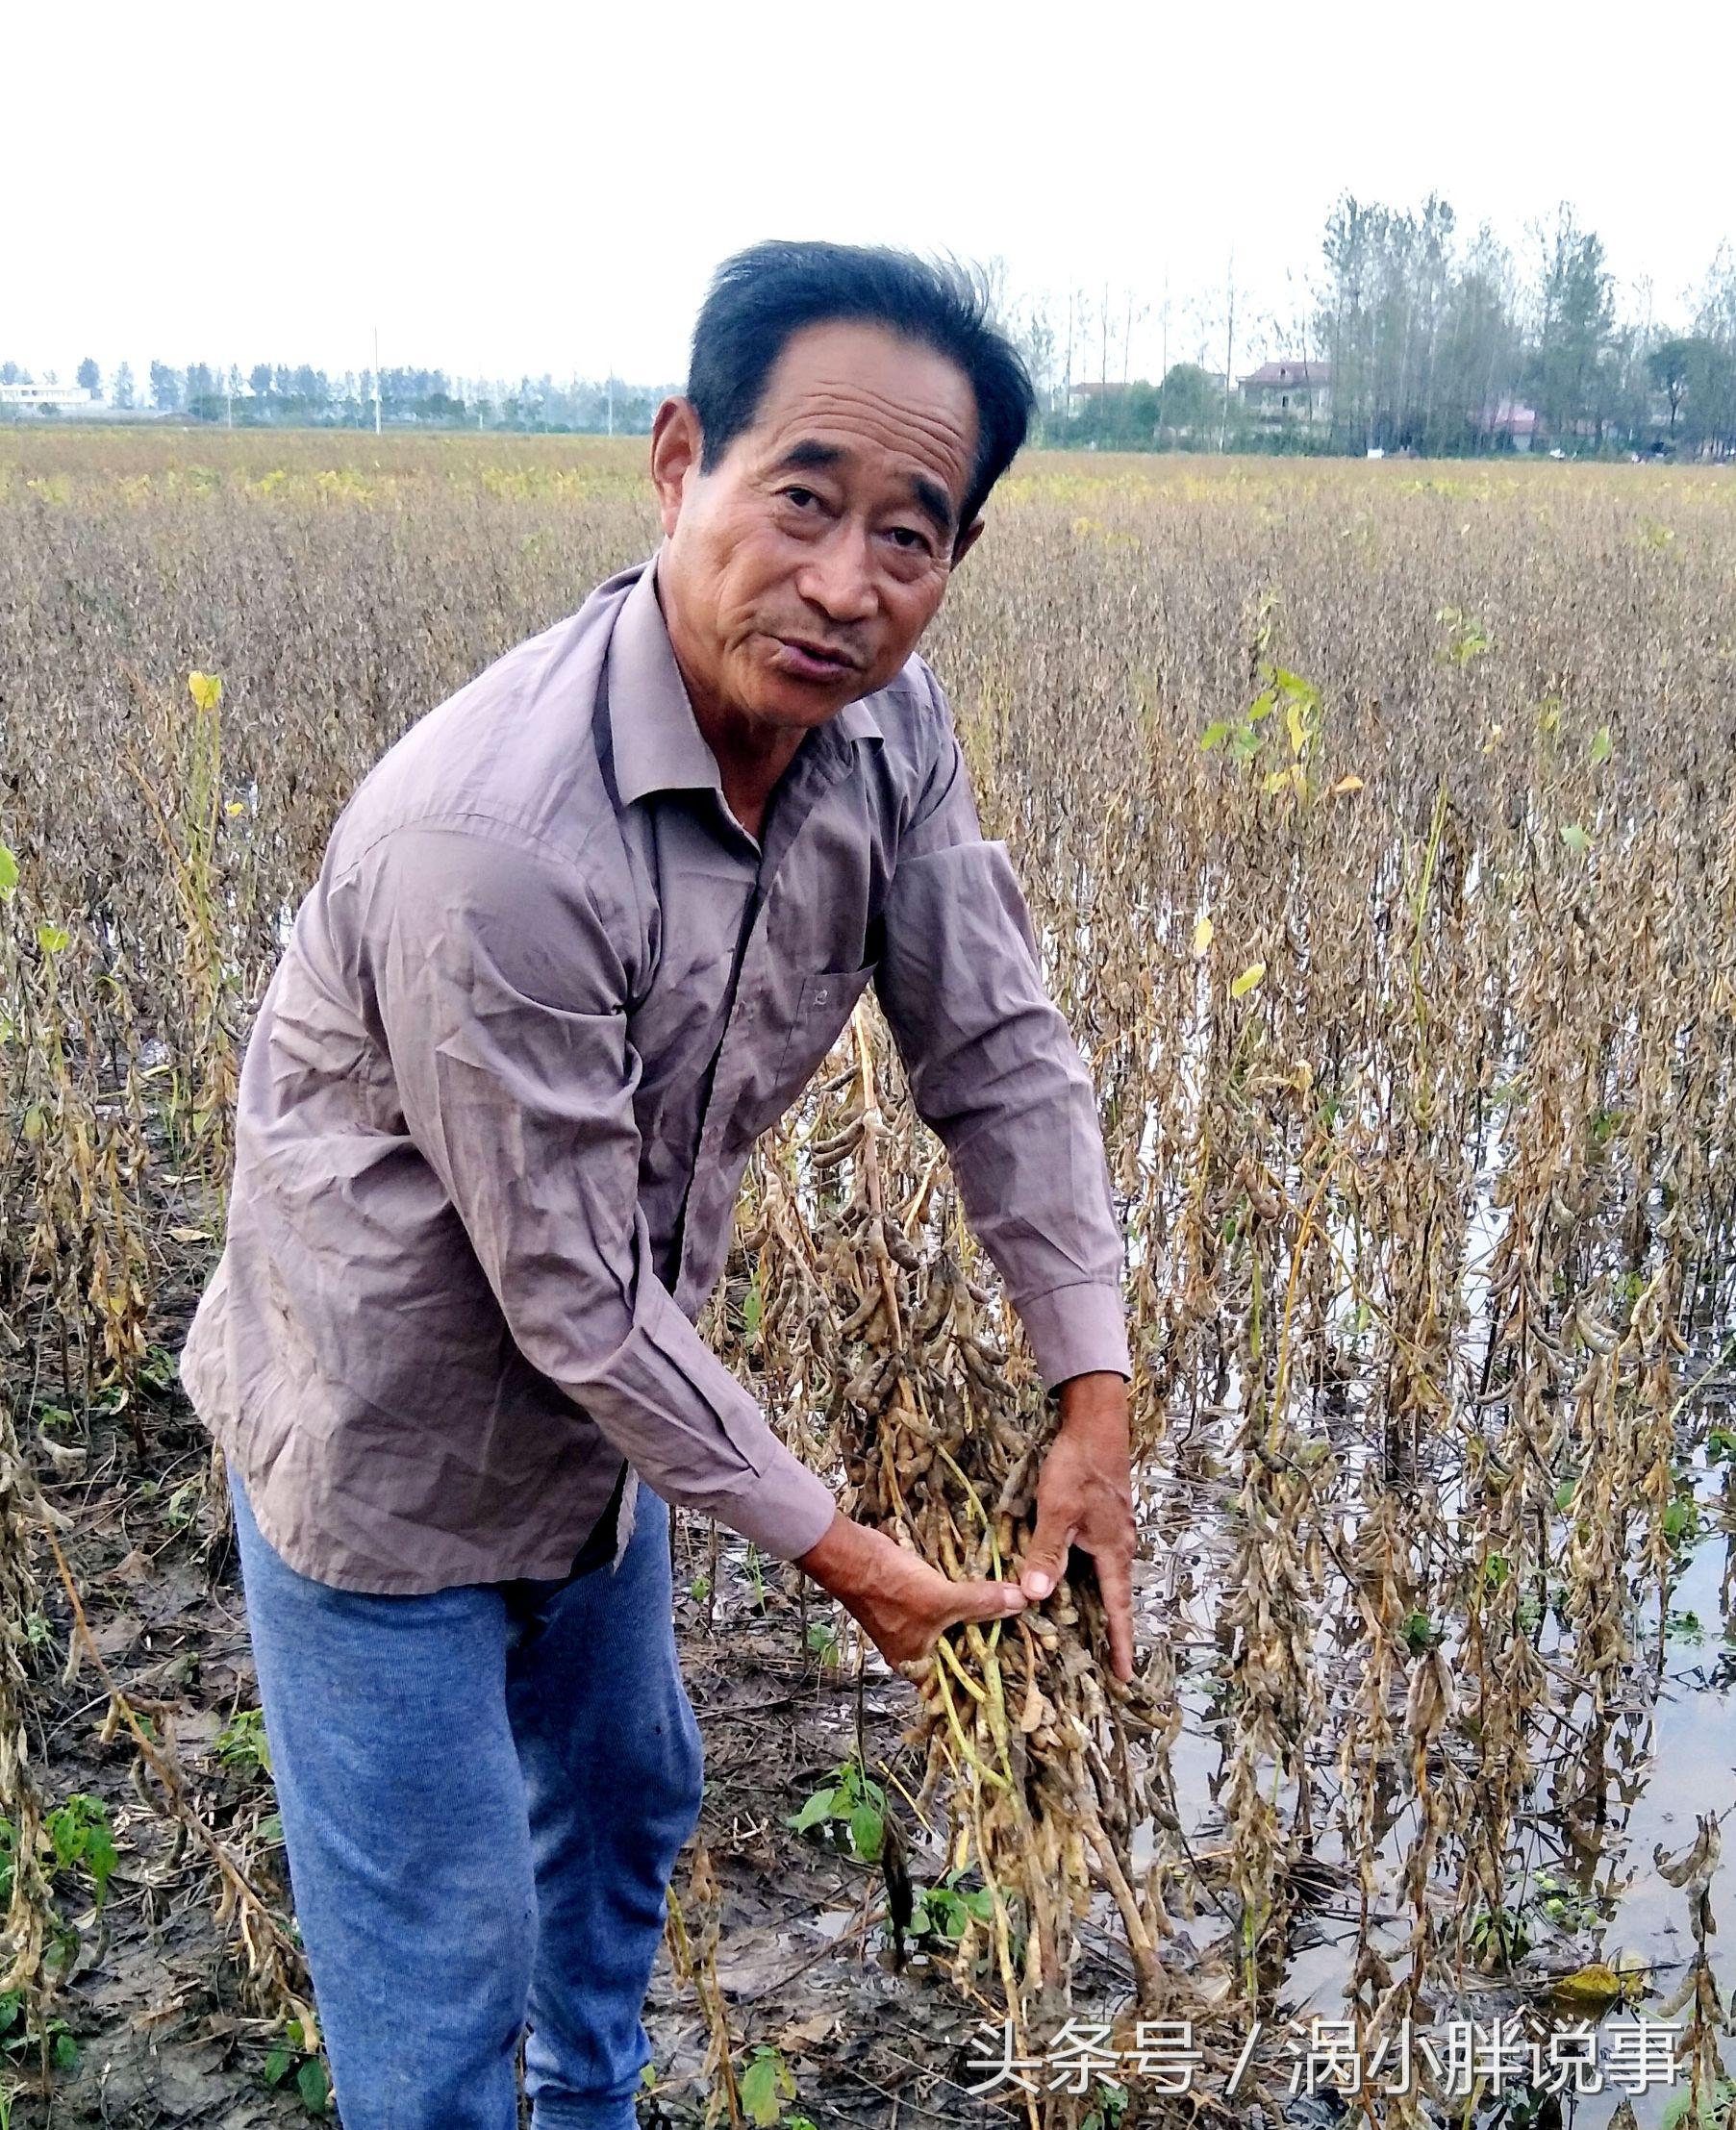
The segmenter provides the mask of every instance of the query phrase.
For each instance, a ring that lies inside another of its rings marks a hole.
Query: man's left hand
[[[1060,1387],[1062,1425],[1040,1468],[1037,1491],[1038,1521],[1019,1580],[1033,1602],[1047,1596],[1066,1570],[1069,1544],[1092,1555],[1106,1613],[1113,1670],[1125,1682],[1133,1676],[1131,1571],[1138,1537],[1132,1499],[1127,1383],[1119,1373],[1095,1372],[1070,1378]]]

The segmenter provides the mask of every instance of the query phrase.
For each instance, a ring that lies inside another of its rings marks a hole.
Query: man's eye
[[[930,544],[925,535],[910,527],[895,527],[891,529],[894,541],[906,547],[907,551],[918,552],[927,552]]]
[[[810,502],[817,502],[818,498],[813,491],[798,486],[793,486],[785,489],[782,492],[784,496],[800,506]]]

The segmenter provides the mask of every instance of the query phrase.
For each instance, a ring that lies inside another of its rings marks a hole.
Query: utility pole
[[[1158,402],[1159,407],[1158,419],[1159,439],[1160,444],[1166,408],[1167,378],[1169,370],[1168,352],[1168,334],[1170,308],[1167,262],[1163,281],[1163,297],[1161,316],[1161,364]]]
[[[1107,385],[1107,346],[1109,331],[1109,285],[1106,279],[1104,284],[1100,320],[1100,350],[1099,382]]]
[[[1222,393],[1219,448],[1220,456],[1224,451],[1227,428],[1227,414],[1233,360],[1235,299],[1232,246],[1229,255],[1227,291],[1228,310],[1224,385]]]
[[[377,438],[381,433],[381,384],[379,363],[379,339],[377,324],[373,334],[373,388],[374,410],[374,431]]]

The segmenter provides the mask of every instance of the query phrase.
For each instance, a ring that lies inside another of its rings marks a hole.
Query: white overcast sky
[[[1231,247],[1243,319],[1300,307],[1328,207],[1341,189],[1405,206],[1439,188],[1469,229],[1487,216],[1529,261],[1525,225],[1567,198],[1602,236],[1627,309],[1648,274],[1657,314],[1672,318],[1736,223],[1726,102],[1736,74],[1736,7],[1710,0],[1638,14],[1587,0],[1465,0],[1428,11],[1385,0],[1245,0],[1233,7],[929,0],[919,7],[768,0],[475,7],[343,5],[116,7],[13,9],[0,41],[0,356],[69,376],[79,358],[312,362],[339,370],[366,365],[377,323],[383,363],[440,365],[455,375],[616,374],[643,382],[678,379],[708,269],[730,250],[767,235],[888,241],[1005,259],[1016,287],[1136,289],[1151,310],[1132,338],[1134,373],[1154,373],[1167,270],[1171,361],[1192,354],[1185,299],[1203,290],[1220,313]],[[1238,331],[1237,363],[1278,350]]]

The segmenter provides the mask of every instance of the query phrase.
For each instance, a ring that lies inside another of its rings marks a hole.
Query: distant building
[[[1254,372],[1240,379],[1238,388],[1245,408],[1259,421],[1324,423],[1331,415],[1331,366],[1328,362],[1281,362],[1265,363]]]
[[[1128,383],[1114,380],[1076,382],[1069,387],[1067,395],[1067,414],[1069,419],[1076,418],[1092,406],[1113,406],[1117,401],[1124,399],[1131,388]]]
[[[1481,421],[1482,430],[1492,439],[1507,440],[1515,451],[1529,452],[1537,436],[1538,418],[1534,409],[1501,398],[1492,409],[1485,409]]]
[[[0,384],[0,407],[34,411],[52,410],[62,413],[87,413],[101,407],[95,394],[83,388],[31,384]]]

